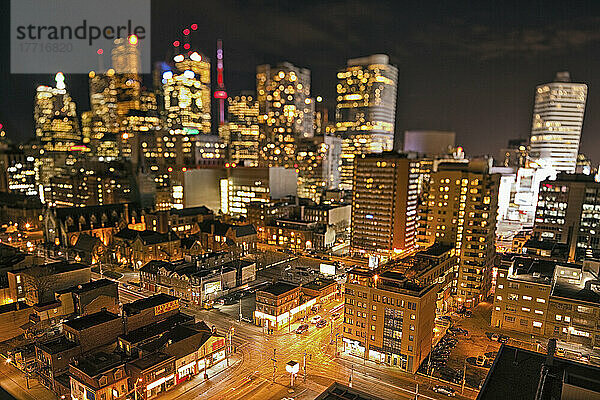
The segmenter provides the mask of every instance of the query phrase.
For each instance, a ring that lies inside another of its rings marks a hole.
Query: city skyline
[[[173,24],[153,24],[159,33],[153,42],[153,61],[161,60],[184,26],[196,22],[200,25],[194,44],[214,61],[215,39],[223,38],[225,54],[225,81],[231,94],[254,89],[254,72],[258,64],[288,61],[311,70],[313,96],[322,95],[331,113],[335,105],[335,73],[348,59],[379,53],[389,54],[391,63],[398,67],[398,94],[396,112],[396,144],[401,141],[401,132],[408,129],[434,129],[451,130],[457,132],[457,144],[462,145],[469,154],[493,154],[510,139],[529,137],[535,85],[550,81],[557,71],[570,70],[573,81],[587,83],[590,89],[582,136],[582,146],[591,149],[597,148],[593,133],[599,124],[592,111],[599,104],[594,94],[598,39],[597,35],[586,33],[594,25],[596,10],[590,4],[569,8],[562,6],[554,10],[522,7],[512,15],[503,13],[494,18],[486,17],[477,10],[468,10],[461,19],[452,19],[453,23],[444,23],[437,18],[430,18],[421,31],[412,30],[416,21],[409,21],[404,28],[388,25],[384,27],[364,26],[353,33],[347,24],[358,12],[355,3],[342,3],[332,9],[339,35],[332,41],[325,40],[309,46],[319,20],[311,21],[306,10],[298,13],[296,31],[286,23],[294,14],[292,9],[280,6],[255,19],[262,20],[276,13],[281,22],[275,19],[273,24],[262,24],[254,34],[242,35],[239,31],[255,26],[251,21],[240,21],[241,14],[255,15],[262,5],[255,2],[238,8],[225,5],[183,5],[191,9],[199,8],[201,17],[183,15],[160,2],[154,2],[153,7],[154,22],[159,15],[172,16]],[[38,84],[48,84],[54,76],[8,76],[8,63],[0,66],[0,91],[16,92],[15,98],[3,99],[0,118],[10,138],[19,141],[33,137],[33,121],[30,116],[35,88]],[[66,76],[79,111],[89,109],[86,76]],[[418,21],[423,11],[431,10],[432,6],[424,5],[420,8],[407,10]],[[433,10],[433,16],[447,15],[456,17],[462,10]],[[365,14],[366,21],[379,18],[386,22],[390,17],[373,11]],[[209,15],[228,16],[222,25],[218,25]],[[334,27],[325,26],[318,32],[329,38]],[[393,15],[396,10],[391,6],[383,4],[379,7]],[[489,132],[488,141],[477,140],[481,132]],[[596,161],[600,155],[590,151],[589,157]],[[559,18],[561,12],[568,16],[568,23]],[[546,21],[547,27],[541,28],[535,22]],[[307,8],[316,12],[319,6],[311,4]],[[399,32],[398,41],[390,41]],[[360,37],[378,39],[360,41]],[[458,33],[464,34],[461,40],[456,39]],[[528,44],[518,45],[522,39]],[[150,78],[144,77],[148,87]]]

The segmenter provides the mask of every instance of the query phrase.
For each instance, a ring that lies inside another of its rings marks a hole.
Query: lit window
[[[532,297],[530,296],[524,296],[526,295],[522,296],[523,300],[532,300]]]
[[[546,302],[545,299],[539,298],[538,297],[536,301],[539,303],[544,303]]]
[[[542,323],[537,321],[534,321],[533,324],[533,326],[538,328],[542,326]]]

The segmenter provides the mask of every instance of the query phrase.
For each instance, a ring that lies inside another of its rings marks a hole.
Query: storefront
[[[188,379],[190,379],[199,372],[196,368],[196,363],[195,356],[190,363],[189,361],[187,364],[181,366],[177,369],[177,373],[176,375],[177,379],[177,384]]]
[[[386,356],[385,352],[381,349],[370,345],[369,348],[368,359],[375,362],[380,363],[385,363],[386,361]]]
[[[364,358],[365,354],[365,348],[363,344],[361,342],[347,338],[343,338],[344,348],[344,352],[347,352],[348,354]]]
[[[175,384],[175,374],[171,373],[171,374],[158,379],[146,385],[146,399],[149,399],[159,395],[160,394],[171,389]]]

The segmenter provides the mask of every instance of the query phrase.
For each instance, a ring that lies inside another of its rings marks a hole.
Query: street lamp
[[[294,361],[289,361],[286,365],[286,371],[291,374],[291,385],[292,389],[294,385],[294,379],[295,375],[299,372],[299,363]]]

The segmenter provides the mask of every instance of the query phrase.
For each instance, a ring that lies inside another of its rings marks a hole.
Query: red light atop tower
[[[176,40],[176,41],[173,42],[173,46],[175,47],[179,47],[180,46],[180,42]]]
[[[214,97],[219,100],[219,113],[220,117],[219,122],[220,126],[225,124],[224,108],[224,101],[227,97],[227,94],[225,90],[223,75],[223,56],[222,41],[218,39],[217,44],[217,49],[216,53],[217,57],[217,79],[218,89],[214,93]]]
[[[198,25],[195,23],[191,25],[191,29],[195,31],[196,29],[197,31]]]
[[[97,50],[97,54],[100,55],[104,54],[103,53],[103,48],[102,50],[101,48]]]
[[[214,92],[214,97],[218,99],[226,99],[227,97],[227,95],[226,91],[222,90],[218,90]]]
[[[190,34],[190,30],[186,28],[186,29],[183,30],[183,34],[187,36],[188,35]]]
[[[186,49],[186,50],[190,49],[190,45],[189,43],[185,43],[184,45],[184,49]]]

